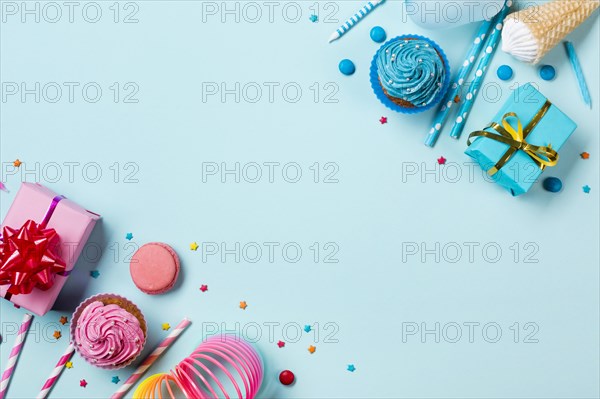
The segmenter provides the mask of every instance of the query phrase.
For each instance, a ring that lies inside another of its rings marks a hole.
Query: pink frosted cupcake
[[[125,298],[112,294],[101,294],[89,298],[80,304],[73,314],[71,328],[71,337],[79,354],[88,362],[100,368],[115,369],[124,367],[131,363],[141,352],[146,341],[147,329],[145,319],[137,306]]]

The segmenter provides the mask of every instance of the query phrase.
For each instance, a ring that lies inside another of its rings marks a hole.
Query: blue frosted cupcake
[[[434,42],[426,38],[415,35],[408,35],[394,38],[385,43],[377,52],[371,66],[371,84],[377,96],[385,105],[394,110],[406,113],[415,113],[425,111],[441,101],[450,83],[450,74],[449,65],[445,55],[439,46]]]

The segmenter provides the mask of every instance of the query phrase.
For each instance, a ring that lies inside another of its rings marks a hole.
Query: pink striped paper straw
[[[46,381],[36,399],[41,399],[46,398],[53,386],[55,384],[64,368],[66,363],[68,362],[71,357],[73,353],[75,348],[72,342],[67,348],[63,355],[60,358],[52,372],[49,377]]]
[[[27,313],[25,314],[17,335],[15,343],[11,351],[5,370],[2,375],[0,383],[0,399],[4,399],[11,378],[16,366],[18,358],[23,347],[24,341],[31,324],[33,315]]]
[[[162,354],[191,323],[190,319],[184,318],[175,328],[158,346],[140,365],[136,370],[111,397],[111,399],[121,399],[126,393],[139,379],[147,370]]]

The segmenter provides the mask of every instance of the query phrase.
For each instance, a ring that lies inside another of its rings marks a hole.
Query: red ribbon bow
[[[7,292],[14,295],[19,294],[29,294],[36,287],[43,291],[47,290],[53,286],[55,275],[66,271],[66,263],[54,252],[59,242],[59,237],[55,230],[42,227],[32,220],[27,220],[20,229],[14,229],[10,227],[4,227],[2,241],[0,241],[0,285],[11,284]]]

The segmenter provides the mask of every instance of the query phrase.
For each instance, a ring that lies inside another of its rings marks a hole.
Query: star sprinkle
[[[318,20],[318,16],[314,14],[312,14],[309,18],[311,22],[316,23]]]
[[[83,380],[80,380],[80,387],[81,387],[85,388],[88,384],[86,380],[85,379],[81,379]]]
[[[588,185],[586,185],[582,187],[584,193],[589,194],[591,189]]]
[[[208,286],[206,285],[201,285],[200,290],[200,291],[205,292],[208,290]]]
[[[130,232],[128,232],[125,237],[128,240],[132,240],[133,238],[133,234]]]
[[[58,340],[59,339],[63,336],[62,335],[60,331],[56,330],[55,330],[53,334],[53,337]]]
[[[277,346],[280,348],[283,348],[285,346],[285,342],[284,342],[280,340],[277,342]]]
[[[305,325],[304,327],[304,331],[307,333],[309,333],[311,330],[311,326],[309,325]]]
[[[239,303],[239,307],[244,310],[247,308],[247,304],[246,301],[242,301]]]
[[[581,158],[584,159],[589,159],[590,154],[586,152],[582,152],[580,155]]]
[[[442,156],[441,157],[437,159],[438,164],[443,165],[446,163],[447,159]]]
[[[16,159],[13,163],[14,167],[20,167],[22,163],[19,159]]]
[[[379,119],[379,120],[382,125],[385,124],[387,124],[388,118],[383,116]]]
[[[311,344],[308,348],[308,351],[312,354],[314,354],[316,350],[316,347],[312,345]]]
[[[354,372],[356,369],[354,365],[355,364],[349,364],[347,367],[347,371],[352,372]]]
[[[113,376],[111,380],[112,383],[117,384],[121,381],[120,380],[118,376]]]
[[[65,367],[68,369],[74,368],[73,367],[73,362],[71,361],[69,361],[65,363]]]
[[[170,329],[170,327],[171,327],[169,323],[163,323],[162,325],[162,329],[166,331]]]
[[[68,322],[68,318],[65,316],[61,316],[59,320],[59,322],[63,325],[67,324]]]
[[[190,250],[194,251],[198,251],[197,250],[199,246],[196,242],[194,242],[190,244]]]
[[[90,271],[90,275],[92,278],[96,279],[98,278],[100,274],[99,271],[95,270],[91,270],[93,271]]]
[[[457,95],[456,95],[453,100],[455,104],[456,103],[459,103],[460,101],[460,97]]]

